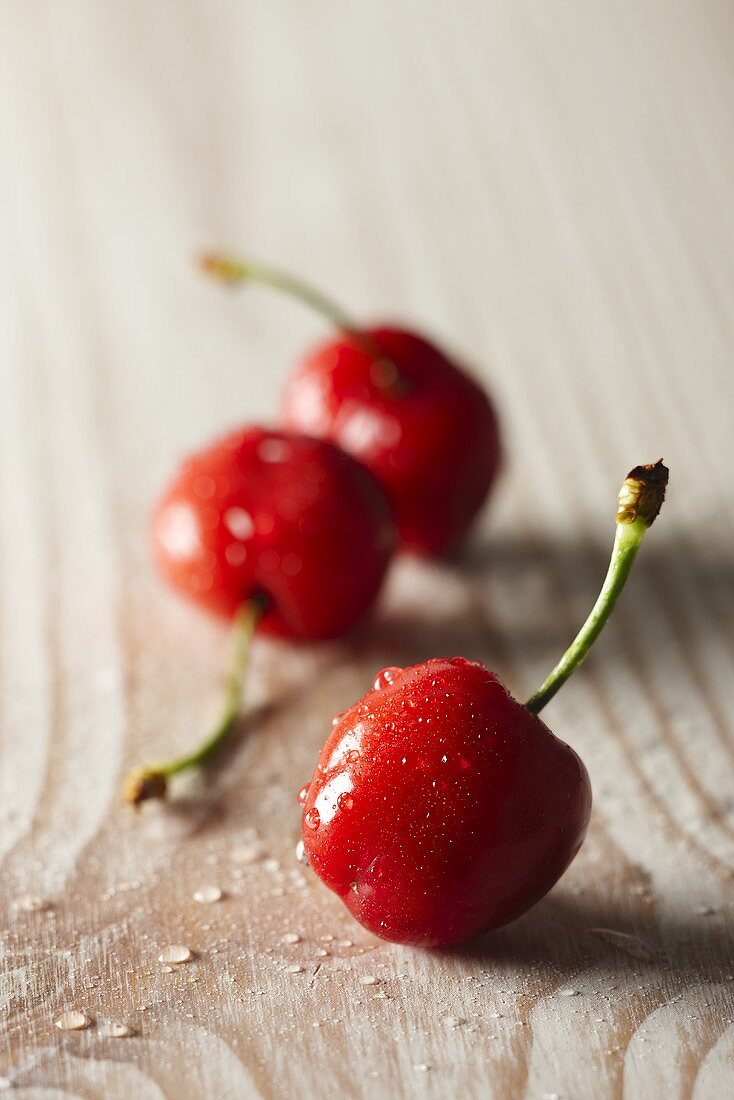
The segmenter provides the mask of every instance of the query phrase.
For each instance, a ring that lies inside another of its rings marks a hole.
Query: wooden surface
[[[0,780],[2,1085],[24,1100],[247,1097],[688,1098],[734,1097],[734,581],[732,488],[734,375],[734,7],[729,0],[375,1],[223,0],[0,2]],[[150,503],[179,453],[240,418],[274,417],[278,384],[304,343],[325,331],[314,317],[261,291],[228,295],[200,279],[189,260],[201,246],[237,246],[307,274],[358,312],[414,320],[464,356],[492,386],[506,424],[507,472],[465,560],[448,566],[398,562],[371,632],[349,643],[311,649],[257,642],[239,739],[215,775],[179,786],[175,804],[137,816],[119,804],[120,778],[129,764],[188,745],[211,711],[226,651],[226,635],[161,589],[149,566],[145,530]],[[630,464],[664,456],[672,471],[670,496],[616,617],[588,665],[548,708],[548,723],[586,759],[596,792],[593,826],[579,859],[546,901],[502,933],[448,953],[401,949],[372,940],[292,858],[299,825],[294,792],[309,775],[332,714],[359,696],[379,666],[457,652],[490,662],[522,698],[542,679],[587,609],[604,572],[615,489]],[[157,956],[171,943],[191,947],[194,960],[166,973]],[[63,1033],[53,1022],[70,1009],[89,1014],[88,1030]],[[210,884],[226,892],[218,904],[197,904],[193,892]],[[107,1021],[127,1023],[135,1037],[108,1038]],[[27,912],[34,895],[49,908]]]

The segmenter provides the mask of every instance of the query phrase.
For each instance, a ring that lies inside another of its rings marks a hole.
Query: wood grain
[[[1,1071],[22,1100],[313,1096],[715,1100],[734,1095],[734,582],[732,489],[734,378],[734,9],[728,0],[513,0],[328,2],[4,0],[0,8],[0,640]],[[274,418],[278,382],[319,321],[261,292],[228,296],[199,279],[190,261],[197,248],[228,245],[310,274],[355,310],[415,320],[468,360],[493,388],[507,428],[504,480],[464,560],[444,566],[398,561],[372,629],[352,642],[312,649],[258,642],[237,742],[212,775],[180,784],[174,804],[136,817],[119,804],[120,777],[132,762],[186,745],[208,715],[220,678],[227,638],[160,588],[147,563],[146,524],[150,502],[178,453],[238,418]],[[299,822],[293,793],[309,774],[331,716],[362,692],[378,666],[459,652],[488,661],[522,697],[540,681],[586,611],[604,571],[614,491],[628,466],[663,454],[672,471],[670,496],[615,621],[586,667],[548,709],[548,721],[588,762],[597,799],[591,835],[575,865],[543,904],[498,935],[447,953],[404,950],[372,939],[292,860]],[[190,946],[196,958],[167,974],[156,957],[171,942]],[[88,1013],[90,1028],[63,1034],[53,1023],[68,1008]],[[204,884],[220,885],[225,898],[207,907],[191,897]],[[127,1022],[135,1037],[107,1038],[107,1020]],[[21,908],[27,895],[50,903],[42,912]],[[262,858],[242,862],[257,841]]]

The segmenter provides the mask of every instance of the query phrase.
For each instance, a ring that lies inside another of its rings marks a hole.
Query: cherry
[[[252,427],[235,431],[186,460],[154,511],[152,529],[154,554],[162,573],[176,589],[209,611],[231,619],[243,602],[257,594],[265,601],[259,628],[265,632],[295,639],[324,639],[342,636],[366,615],[382,581],[396,541],[386,500],[368,471],[330,442]]]
[[[125,798],[134,804],[165,794],[169,776],[206,762],[229,734],[238,710],[250,640],[256,629],[295,640],[336,638],[347,632],[366,616],[381,585],[396,542],[387,499],[369,472],[332,443],[295,434],[250,427],[235,431],[186,459],[154,511],[152,526],[153,551],[163,575],[179,591],[210,612],[234,621],[234,658],[221,716],[202,745],[191,753],[170,762],[134,769],[125,783]]]
[[[396,942],[427,946],[446,945],[496,928],[520,916],[551,888],[575,856],[583,840],[590,815],[592,790],[586,769],[574,750],[555,737],[537,714],[585,657],[618,598],[644,534],[661,507],[668,470],[659,463],[633,470],[621,489],[613,560],[596,605],[574,642],[538,692],[524,705],[516,701],[493,672],[465,658],[434,659],[406,669],[388,668],[379,673],[372,690],[335,721],[303,801],[302,833],[305,856],[318,877],[339,896],[356,919],[373,933]]]
[[[403,546],[421,554],[440,555],[458,546],[486,499],[500,464],[499,428],[495,410],[481,387],[434,345],[416,333],[390,326],[359,327],[337,306],[302,282],[261,264],[208,256],[202,261],[206,269],[229,282],[250,281],[266,283],[301,299],[323,313],[341,332],[305,357],[286,385],[283,397],[283,419],[287,427],[334,441],[368,467],[388,494]]]

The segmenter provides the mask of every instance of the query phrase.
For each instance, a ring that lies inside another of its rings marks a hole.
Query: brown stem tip
[[[167,781],[164,774],[148,768],[141,767],[133,770],[126,778],[123,790],[123,795],[126,802],[137,807],[143,802],[152,799],[165,799],[167,788]]]
[[[639,519],[648,527],[653,523],[662,506],[670,472],[661,459],[654,463],[635,467],[628,475],[621,488],[618,497],[619,508],[616,517],[617,523],[630,524]]]
[[[241,263],[222,255],[207,253],[198,257],[198,264],[202,271],[227,283],[235,282],[243,278],[243,268]]]

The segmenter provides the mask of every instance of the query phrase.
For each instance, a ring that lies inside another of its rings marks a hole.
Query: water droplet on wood
[[[13,903],[16,910],[24,912],[41,912],[48,911],[51,907],[50,902],[40,897],[33,895],[26,894],[20,895],[15,898]]]
[[[68,1031],[83,1030],[89,1027],[91,1023],[91,1019],[83,1012],[76,1010],[70,1010],[61,1014],[55,1021],[55,1025],[59,1030]]]
[[[635,935],[608,928],[598,927],[590,929],[591,933],[634,958],[651,961],[656,958],[657,953],[650,947]]]
[[[195,901],[201,904],[212,904],[221,900],[223,896],[223,892],[218,886],[208,885],[200,888],[193,893],[193,897]]]
[[[264,852],[262,843],[257,840],[249,844],[244,845],[236,849],[231,853],[231,857],[234,861],[246,864],[253,864],[262,858]]]
[[[133,1028],[123,1023],[115,1021],[107,1021],[100,1027],[100,1032],[103,1036],[113,1038],[122,1038],[135,1036],[136,1032]]]
[[[179,944],[173,944],[164,948],[158,957],[158,961],[165,964],[179,964],[189,962],[193,957],[193,952],[187,946]]]

